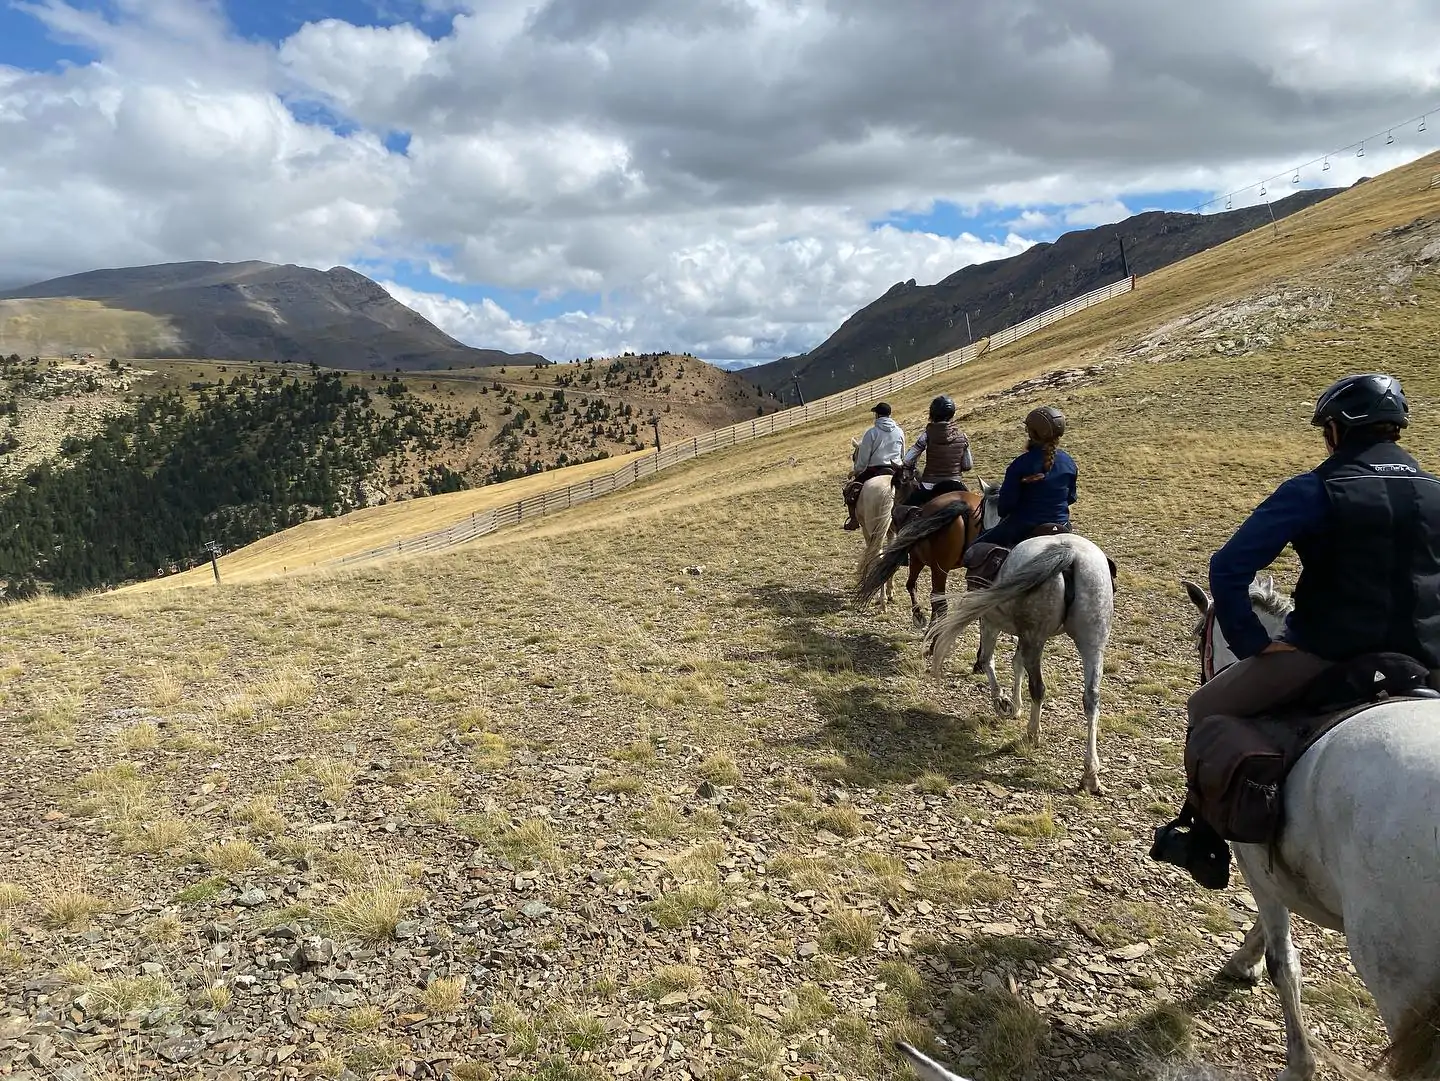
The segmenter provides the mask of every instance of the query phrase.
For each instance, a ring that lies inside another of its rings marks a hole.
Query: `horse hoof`
[[[1250,968],[1245,968],[1235,965],[1232,961],[1223,966],[1218,973],[1218,978],[1224,981],[1247,986],[1255,986],[1259,984],[1263,973],[1263,961]]]
[[[1077,788],[1077,792],[1087,793],[1093,796],[1099,797],[1107,795],[1107,790],[1103,784],[1097,779],[1093,778],[1083,778]]]

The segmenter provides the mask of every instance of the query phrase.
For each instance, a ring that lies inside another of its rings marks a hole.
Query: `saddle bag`
[[[1185,749],[1187,794],[1195,813],[1225,839],[1242,843],[1272,843],[1283,827],[1283,784],[1291,768],[1314,743],[1340,723],[1385,699],[1429,697],[1436,693],[1426,686],[1430,671],[1413,658],[1397,653],[1371,653],[1337,664],[1321,674],[1267,717],[1241,718],[1219,715],[1204,718],[1188,730]]]
[[[1185,762],[1188,799],[1195,813],[1226,840],[1247,843],[1268,843],[1279,833],[1283,808],[1279,793],[1291,760],[1291,751],[1275,725],[1260,721],[1217,715],[1203,719],[1192,727],[1185,743]]]

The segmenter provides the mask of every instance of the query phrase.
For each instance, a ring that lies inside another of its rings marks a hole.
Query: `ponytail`
[[[1048,474],[1054,466],[1059,439],[1055,438],[1050,440],[1045,441],[1042,445],[1045,453],[1044,460],[1044,473]]]

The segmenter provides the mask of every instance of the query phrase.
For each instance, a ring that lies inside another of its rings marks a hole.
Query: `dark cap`
[[[882,401],[873,406],[871,411],[880,416],[890,416],[892,412],[891,406],[887,403]]]

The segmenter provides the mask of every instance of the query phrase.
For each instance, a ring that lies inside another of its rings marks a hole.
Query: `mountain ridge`
[[[140,359],[190,359],[306,363],[347,370],[431,370],[452,367],[547,363],[541,355],[466,346],[396,299],[375,281],[345,265],[327,270],[250,260],[238,262],[191,261],[91,270],[0,292],[0,353],[114,352],[124,344]],[[127,319],[124,335],[110,334],[106,312],[149,319]]]
[[[978,340],[1129,274],[1145,275],[1270,223],[1272,210],[1276,222],[1347,189],[1338,187],[1304,190],[1270,204],[1213,214],[1148,211],[1109,225],[1067,232],[1053,241],[1040,242],[1016,255],[963,267],[930,286],[917,286],[914,279],[895,283],[869,304],[849,316],[828,338],[810,351],[741,370],[741,376],[795,405],[795,382],[807,400],[840,391]]]

